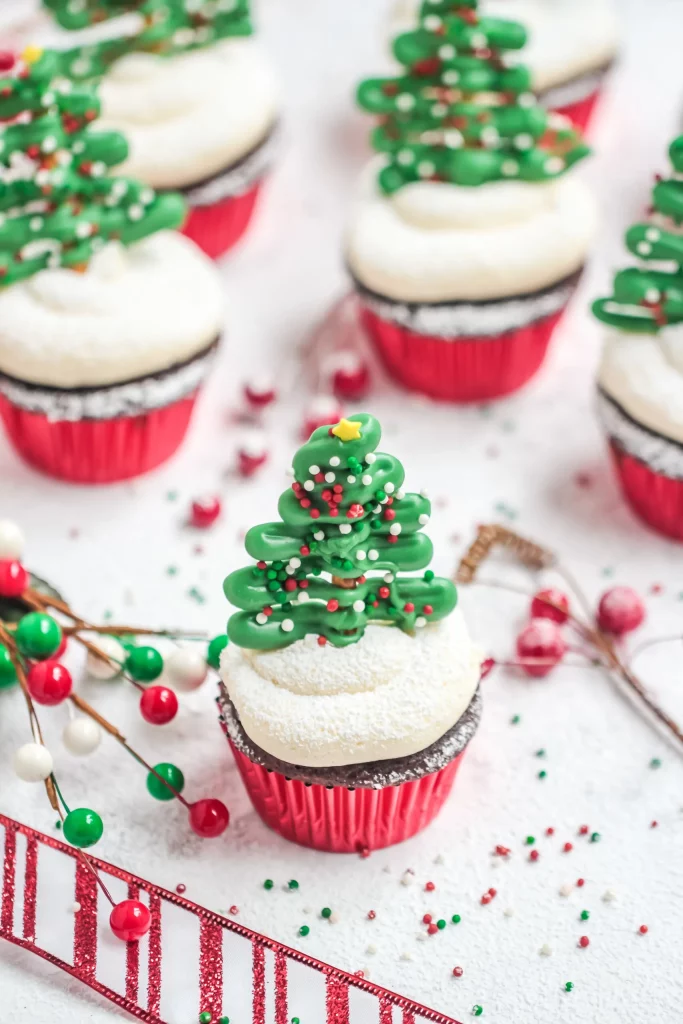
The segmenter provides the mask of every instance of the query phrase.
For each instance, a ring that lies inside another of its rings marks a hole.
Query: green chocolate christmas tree
[[[399,77],[364,79],[357,92],[359,106],[380,119],[371,136],[373,147],[387,158],[378,178],[382,191],[388,196],[410,182],[428,180],[473,187],[505,178],[540,183],[557,177],[590,152],[568,120],[541,108],[531,90],[531,74],[528,68],[510,61],[507,52],[523,48],[527,38],[524,26],[512,21],[477,14],[478,0],[424,0],[417,30],[399,35],[393,42],[393,54],[405,70]]]
[[[427,570],[422,577],[400,577],[398,573],[425,569],[433,554],[432,542],[419,530],[429,521],[430,503],[424,496],[401,491],[405,470],[394,456],[375,452],[382,434],[378,421],[368,414],[358,414],[335,425],[317,428],[293,458],[294,483],[280,498],[278,509],[281,521],[253,527],[246,536],[245,549],[258,563],[230,574],[223,585],[229,602],[244,610],[232,615],[227,626],[230,640],[245,648],[268,650],[286,646],[310,634],[319,635],[318,643],[345,646],[360,640],[368,623],[383,623],[410,632],[447,616],[457,604],[455,585]]]
[[[169,56],[206,46],[224,39],[249,35],[253,32],[249,9],[249,0],[42,0],[60,25],[69,30],[80,30],[126,15],[138,15],[137,31],[133,30],[93,44],[79,45],[62,53],[63,72],[77,80],[100,78],[117,59],[130,52],[144,52]]]
[[[683,136],[678,136],[669,147],[669,154],[674,173],[671,177],[657,180],[652,192],[652,221],[634,224],[626,233],[627,249],[644,264],[623,270],[614,275],[613,296],[595,301],[592,308],[596,317],[608,324],[629,332],[657,333],[664,326],[683,322],[683,235],[680,228],[683,223]]]
[[[180,227],[186,212],[181,196],[171,193],[159,195],[146,185],[130,179],[108,175],[108,171],[128,157],[126,138],[116,132],[98,132],[90,127],[100,113],[98,98],[91,88],[78,87],[58,76],[59,54],[30,47],[0,74],[0,119],[5,126],[0,139],[0,283],[8,286],[47,268],[66,266],[82,270],[97,249],[114,238],[128,245],[162,229]]]

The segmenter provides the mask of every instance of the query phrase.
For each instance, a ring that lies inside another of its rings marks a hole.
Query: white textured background
[[[82,690],[153,760],[172,759],[186,771],[188,798],[213,793],[229,802],[233,824],[223,840],[201,843],[190,836],[181,807],[151,801],[141,771],[109,741],[85,764],[59,749],[65,709],[44,709],[41,715],[67,799],[99,809],[107,829],[97,853],[170,888],[183,881],[190,898],[217,910],[239,904],[239,921],[345,968],[369,970],[372,979],[464,1020],[476,1001],[494,1024],[674,1024],[681,1019],[680,949],[683,938],[683,763],[596,670],[565,667],[542,683],[496,674],[485,683],[485,715],[446,810],[426,835],[366,860],[303,851],[269,834],[252,813],[215,720],[212,684],[184,703],[175,723],[158,732],[140,721],[133,692],[116,683]],[[229,310],[227,342],[183,453],[166,468],[134,484],[89,490],[59,485],[26,470],[4,444],[0,448],[0,514],[20,520],[29,538],[28,563],[60,586],[76,608],[98,617],[108,610],[123,621],[220,631],[228,612],[220,592],[223,575],[244,562],[239,540],[242,529],[273,514],[306,400],[302,383],[271,411],[271,466],[255,482],[243,483],[230,474],[237,438],[228,413],[240,383],[255,368],[283,363],[345,288],[339,241],[353,180],[366,155],[366,125],[349,100],[356,80],[381,66],[385,3],[330,0],[263,0],[262,31],[283,79],[287,147],[249,240],[223,267]],[[683,16],[680,0],[623,0],[624,51],[593,133],[597,154],[585,171],[600,195],[605,227],[594,260],[542,374],[523,394],[489,409],[438,409],[381,387],[365,405],[384,420],[386,447],[404,460],[408,486],[426,487],[436,501],[432,528],[439,570],[450,571],[478,522],[499,518],[560,550],[593,598],[615,581],[632,584],[646,592],[650,619],[643,636],[680,633],[683,592],[683,551],[641,528],[619,500],[592,411],[592,384],[600,333],[585,311],[589,299],[604,290],[613,266],[624,260],[621,232],[643,209],[654,171],[666,169],[665,148],[678,123],[683,90],[680,56]],[[118,1014],[69,980],[8,946],[0,946],[2,1020],[106,1022]],[[25,711],[17,691],[0,695],[0,809],[49,833],[54,819],[41,790],[16,782],[9,767],[13,750],[29,738]],[[525,615],[524,599],[480,589],[461,594],[473,631],[489,652],[505,656]],[[674,714],[683,719],[680,643],[644,655],[635,665]],[[224,516],[213,530],[200,537],[182,527],[188,501],[206,490],[224,495]],[[463,922],[424,942],[417,941],[425,911]],[[509,863],[496,866],[489,855],[496,842],[513,848]],[[603,835],[599,845],[575,837],[584,821]],[[541,860],[529,864],[522,839],[535,834]],[[581,875],[587,883],[567,900],[557,890]],[[522,573],[490,567],[486,574],[525,582]],[[340,918],[332,925],[317,916],[327,904]],[[489,885],[499,892],[489,907],[478,902]],[[280,889],[293,876],[301,883],[295,896]],[[412,887],[399,884],[406,867],[416,872]],[[600,897],[609,886],[619,898],[608,905]],[[586,951],[575,945],[581,933],[592,939]],[[305,941],[296,935],[302,922],[312,927]],[[566,838],[575,842],[574,853],[560,853]],[[273,892],[261,889],[266,876],[277,881]],[[533,753],[541,746],[548,752],[543,766]],[[202,605],[188,593],[195,586],[206,599]],[[460,981],[450,975],[455,963],[465,970]],[[63,893],[64,914],[73,896]]]

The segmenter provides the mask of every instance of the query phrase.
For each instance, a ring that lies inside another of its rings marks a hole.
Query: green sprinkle
[[[538,774],[538,778],[542,780],[542,779],[546,778],[547,774],[548,773],[544,770],[540,770]]]
[[[480,1004],[475,1004],[472,1008],[472,1015],[478,1017],[483,1014],[483,1008]]]
[[[580,919],[584,921],[589,919],[590,915],[588,910],[582,910],[580,915]]]
[[[544,748],[541,748],[535,752],[535,756],[541,758],[545,757],[546,756],[546,752]]]
[[[266,572],[266,578],[270,580],[273,580],[277,579],[277,573],[278,572],[273,569],[271,569]]]
[[[461,915],[457,914],[454,914],[451,919],[453,924],[457,924],[460,923],[461,919]]]
[[[271,890],[273,888],[274,884],[273,880],[271,879],[266,879],[263,884],[263,888],[267,890]]]
[[[296,890],[299,888],[299,884],[297,880],[295,879],[291,879],[288,883],[288,888],[291,890]]]
[[[199,1020],[200,1024],[211,1024],[212,1019],[213,1015],[210,1011],[205,1011],[199,1014]]]
[[[61,830],[62,826],[62,823],[60,819],[58,819],[55,823],[55,827],[57,830]]]
[[[221,1016],[223,1017],[219,1018],[218,1024],[230,1024],[230,1018],[226,1016]]]
[[[427,582],[431,582],[434,578],[435,573],[431,570],[427,570],[423,575],[423,579]]]
[[[169,565],[166,570],[167,575],[172,577],[178,574],[179,568],[175,565]]]
[[[324,907],[321,911],[321,915],[324,919],[328,919],[330,918],[332,914],[332,910],[328,907]]]
[[[564,989],[567,993],[572,991],[574,987],[574,983],[570,981],[569,981],[565,983]]]
[[[535,842],[535,837],[531,835],[528,835],[525,840],[525,844],[528,845],[533,845]]]
[[[284,563],[281,561],[274,561],[272,564],[273,569],[279,571],[283,569],[284,569]]]
[[[652,769],[659,769],[663,763],[660,758],[655,757],[650,760],[649,767]]]
[[[440,919],[435,923],[437,923],[437,927],[440,931],[441,930],[445,929],[446,925],[446,921],[444,919]]]
[[[598,832],[593,832],[590,837],[590,841],[593,843],[599,842],[602,838],[600,833]]]
[[[205,596],[195,585],[188,590],[188,596],[194,600],[199,604],[204,604],[206,600]]]
[[[291,1020],[291,1024],[300,1024],[300,1019],[297,1017],[293,1017]]]
[[[518,714],[514,714],[516,715],[513,715],[510,721],[513,725],[519,724],[521,720],[521,716]]]
[[[307,936],[310,932],[310,928],[306,925],[302,925],[299,929],[299,935],[303,937]]]
[[[166,500],[172,502],[177,500],[178,496],[178,491],[174,490],[166,492]]]

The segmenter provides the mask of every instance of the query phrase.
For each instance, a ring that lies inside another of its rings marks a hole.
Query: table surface
[[[542,682],[499,671],[485,682],[485,715],[444,813],[423,836],[367,859],[319,854],[290,845],[264,829],[248,803],[216,721],[213,683],[184,699],[176,722],[158,732],[141,722],[132,692],[121,684],[83,684],[83,691],[154,761],[171,759],[186,769],[188,796],[212,793],[228,801],[233,821],[223,840],[201,843],[189,835],[182,807],[151,803],[135,763],[123,761],[115,744],[106,742],[85,765],[59,748],[64,709],[45,709],[41,716],[63,786],[73,799],[99,809],[107,826],[98,854],[171,889],[183,881],[190,898],[216,910],[239,904],[239,921],[341,967],[366,970],[371,979],[463,1020],[478,1002],[491,1023],[671,1024],[679,1018],[683,989],[671,950],[681,949],[683,878],[683,765],[676,751],[602,675],[572,661]],[[349,101],[357,78],[382,66],[386,4],[264,0],[260,12],[263,37],[282,76],[285,127],[284,150],[249,240],[221,266],[228,302],[227,339],[183,452],[164,469],[133,483],[93,489],[63,486],[29,471],[3,443],[0,447],[0,514],[20,521],[28,537],[27,561],[96,620],[109,612],[120,622],[221,631],[228,611],[220,587],[226,572],[246,562],[240,543],[245,527],[273,515],[306,405],[306,383],[294,373],[297,348],[346,288],[340,242],[354,179],[366,156],[366,123]],[[366,404],[384,423],[386,447],[403,458],[409,487],[427,487],[436,505],[431,526],[440,571],[451,571],[479,522],[500,520],[558,550],[593,600],[609,585],[626,582],[646,592],[649,620],[642,637],[679,634],[683,593],[681,549],[642,528],[620,501],[593,412],[593,384],[600,332],[586,311],[590,298],[605,291],[614,267],[625,261],[620,236],[645,205],[654,171],[666,169],[665,148],[679,121],[681,94],[679,75],[683,9],[677,0],[623,1],[624,49],[594,129],[596,155],[584,172],[598,193],[605,223],[591,265],[542,374],[522,394],[488,408],[446,408],[400,395],[381,381]],[[1,949],[0,986],[8,1020],[108,1022],[119,1014],[79,986],[15,949]],[[231,416],[241,382],[263,366],[277,366],[293,383],[268,416],[270,466],[251,482],[239,480],[232,471],[240,433]],[[25,710],[17,692],[0,695],[0,809],[46,832],[54,824],[41,787],[27,787],[13,778],[10,753],[29,738]],[[525,597],[475,586],[460,593],[473,633],[488,652],[505,658],[526,615]],[[671,712],[683,718],[682,671],[678,642],[644,653],[635,666]],[[189,501],[201,493],[221,493],[225,511],[214,529],[200,536],[183,526]],[[421,942],[426,911],[463,922]],[[534,588],[521,569],[488,566],[486,576]],[[523,837],[535,834],[541,859],[530,864]],[[603,835],[600,844],[576,837],[583,822]],[[582,876],[586,884],[563,899],[558,889]],[[513,850],[505,863],[490,854],[497,842]],[[333,925],[318,917],[325,904],[337,912]],[[281,889],[292,876],[301,882],[296,895]],[[486,907],[479,898],[492,885],[498,896]],[[296,934],[303,921],[312,925],[306,940]],[[413,869],[413,885],[400,884],[405,869]],[[582,933],[592,940],[587,950],[576,945]],[[277,883],[269,893],[261,885],[267,876]]]

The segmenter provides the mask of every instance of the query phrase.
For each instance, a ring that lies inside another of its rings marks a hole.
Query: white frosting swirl
[[[99,88],[104,112],[97,126],[118,129],[127,136],[130,146],[130,157],[116,171],[141,179],[156,188],[178,188],[192,185],[223,170],[238,161],[266,137],[274,125],[277,114],[277,89],[271,69],[257,42],[250,38],[223,41],[212,46],[167,58],[141,53],[127,55],[114,64]]]
[[[418,182],[404,187],[389,198],[381,194],[375,181],[382,157],[373,160],[364,174],[346,242],[349,267],[361,283],[380,294],[399,301],[428,302],[487,300],[529,293],[550,286],[578,270],[584,262],[597,228],[597,209],[592,194],[573,173],[540,185],[506,180],[473,188],[435,182]]]
[[[479,681],[482,654],[469,637],[461,612],[457,610],[446,619],[416,632],[414,638],[395,628],[370,625],[359,643],[344,648],[320,647],[312,635],[286,648],[266,653],[229,646],[223,653],[220,672],[247,736],[266,752],[287,762],[310,767],[342,766],[405,756],[423,750],[451,729],[468,707]]]
[[[523,23],[528,31],[529,43],[519,54],[519,59],[530,66],[533,74],[533,86],[538,91],[546,90],[606,66],[616,55],[618,43],[618,20],[614,0],[481,0],[480,9],[482,14],[511,19]],[[409,31],[413,28],[421,0],[398,0],[390,29],[392,37],[398,32]]]
[[[209,345],[220,334],[223,322],[223,300],[221,280],[213,264],[196,245],[178,233],[169,231],[156,234],[127,249],[112,241],[94,256],[84,274],[65,268],[47,270],[0,291],[0,372],[27,382],[63,388],[98,386],[121,382],[157,372],[188,359]]]
[[[600,387],[611,397],[636,421],[672,440],[683,443],[683,327],[664,328],[658,336],[611,331],[606,338],[599,374]]]

